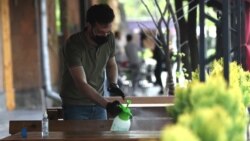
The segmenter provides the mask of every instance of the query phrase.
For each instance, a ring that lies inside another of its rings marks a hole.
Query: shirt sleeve
[[[67,66],[69,67],[80,66],[82,65],[81,60],[81,49],[79,44],[74,39],[70,38],[68,39],[63,51],[64,60]]]

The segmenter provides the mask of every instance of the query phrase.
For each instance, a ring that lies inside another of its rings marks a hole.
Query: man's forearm
[[[106,107],[107,103],[107,100],[100,95],[94,88],[87,83],[86,76],[84,70],[82,66],[78,66],[80,67],[74,67],[69,69],[70,72],[76,86],[81,93],[86,96],[94,102],[102,106],[102,107]]]
[[[114,67],[113,69],[107,70],[107,75],[109,83],[117,83],[118,74],[117,69],[116,71]]]
[[[108,66],[106,70],[107,72],[106,71],[107,75],[107,76],[109,83],[117,83],[118,75],[118,69],[116,64],[115,64]]]
[[[83,94],[96,103],[105,108],[108,102],[105,98],[104,98],[92,87],[88,84],[86,82],[85,84],[83,83],[78,86],[80,88],[78,88],[81,92]]]

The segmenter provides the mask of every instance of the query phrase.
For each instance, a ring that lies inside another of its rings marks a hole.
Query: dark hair
[[[114,19],[115,16],[113,10],[106,4],[96,4],[98,5],[94,5],[89,8],[87,12],[87,22],[88,22],[92,25],[96,23],[103,24],[107,24],[111,23]]]
[[[120,31],[115,31],[114,34],[116,38],[120,38],[121,34],[120,36]]]
[[[140,44],[142,48],[144,46],[143,43],[144,40],[148,38],[147,37],[146,35],[142,30],[140,33]]]
[[[131,41],[133,37],[132,36],[131,34],[127,34],[126,37],[127,42]]]
[[[140,35],[140,40],[142,41],[146,39],[147,39],[147,37],[145,33],[143,32],[141,32]]]

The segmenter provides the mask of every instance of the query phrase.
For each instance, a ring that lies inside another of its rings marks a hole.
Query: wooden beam
[[[8,110],[13,110],[15,107],[15,97],[13,87],[13,78],[12,59],[11,43],[10,30],[10,21],[9,4],[9,0],[0,0],[0,16],[2,24],[2,28],[1,26],[3,33],[2,31],[3,50],[3,54],[4,72],[4,85],[6,96],[6,105]]]

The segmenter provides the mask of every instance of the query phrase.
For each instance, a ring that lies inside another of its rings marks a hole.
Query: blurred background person
[[[154,82],[155,82],[154,71],[156,63],[155,59],[153,59],[153,50],[155,46],[154,40],[150,36],[152,35],[147,35],[147,32],[151,32],[149,31],[145,32],[141,32],[140,36],[141,42],[141,46],[142,48],[140,53],[140,57],[143,59],[144,63],[142,66],[141,73],[142,71],[144,81],[141,82],[141,85],[144,87],[152,87]]]
[[[127,67],[127,58],[124,47],[124,44],[122,44],[121,37],[122,36],[120,31],[116,31],[114,32],[115,38],[115,43],[116,47],[115,52],[115,56],[118,68],[119,73],[120,72],[122,68]]]
[[[163,86],[161,76],[163,70],[164,60],[164,53],[161,47],[156,45],[155,46],[153,50],[153,59],[157,60],[156,61],[156,65],[154,71],[155,79],[156,79],[154,83],[155,86],[159,86],[160,88],[160,90],[158,94],[162,95],[163,93]]]
[[[137,45],[133,42],[133,38],[132,34],[127,34],[126,38],[127,42],[126,47],[125,45],[125,50],[128,60],[128,65],[131,71],[131,75],[132,83],[133,90],[137,89],[139,85],[140,75],[140,65],[142,64],[142,60],[139,56],[138,53],[139,55],[139,51],[140,49],[138,45]]]

